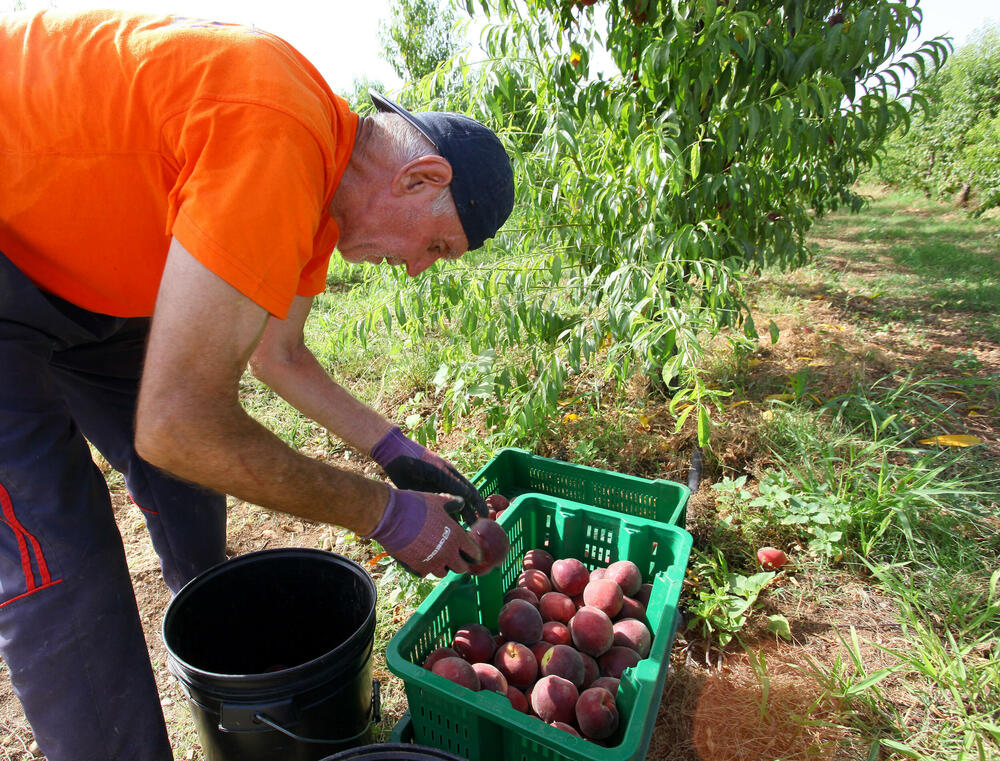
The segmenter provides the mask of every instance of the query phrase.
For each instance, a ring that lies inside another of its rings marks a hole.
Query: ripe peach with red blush
[[[575,706],[575,715],[582,734],[586,737],[593,739],[605,739],[611,736],[619,726],[619,715],[614,698],[608,690],[600,688],[591,688],[583,692],[579,697]]]
[[[575,558],[563,558],[554,561],[550,575],[553,588],[571,597],[581,594],[589,581],[590,573],[581,561]]]
[[[479,518],[469,530],[469,533],[482,550],[482,562],[470,565],[468,570],[475,575],[482,575],[498,567],[506,558],[510,550],[509,538],[503,528],[494,521],[487,519]]]
[[[530,686],[537,676],[538,669],[537,662],[533,653],[527,646],[516,642],[508,642],[498,650],[494,657],[493,663],[508,681],[508,685],[523,688]]]
[[[507,640],[520,643],[529,646],[541,639],[543,622],[538,609],[525,600],[513,599],[502,607],[498,616],[498,625],[499,631]]]
[[[583,592],[584,605],[596,607],[604,611],[610,618],[614,618],[620,612],[623,602],[623,594],[621,588],[615,581],[606,578],[591,581],[587,584]]]
[[[608,566],[605,578],[616,582],[621,588],[623,594],[633,597],[638,593],[642,585],[642,576],[639,568],[634,562],[627,560],[620,560],[613,563]]]
[[[551,675],[541,677],[531,690],[531,706],[537,716],[547,723],[558,721],[570,723],[575,719],[575,707],[579,694],[577,688],[568,680],[559,676]]]
[[[432,666],[432,672],[476,692],[480,689],[479,678],[471,664],[459,657],[447,657],[439,660]]]
[[[569,627],[575,646],[581,651],[595,657],[601,656],[612,646],[614,634],[612,622],[605,612],[596,607],[584,606],[578,610],[576,614],[570,622]]]

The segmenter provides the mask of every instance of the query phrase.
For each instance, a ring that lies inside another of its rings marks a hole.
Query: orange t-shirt
[[[280,38],[251,28],[184,18],[99,11],[68,15],[46,12],[0,16],[0,250],[41,288],[91,311],[125,317],[152,315],[171,235],[208,268],[272,314],[284,318],[295,295],[311,296],[323,291],[329,258],[340,233],[327,209],[353,149],[358,119],[305,58]]]

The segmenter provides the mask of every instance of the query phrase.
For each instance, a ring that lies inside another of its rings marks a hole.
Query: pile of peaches
[[[639,568],[631,561],[621,560],[591,571],[577,558],[556,559],[545,549],[532,549],[523,556],[521,573],[505,597],[494,630],[479,622],[465,624],[456,631],[450,647],[440,647],[429,654],[422,665],[434,673],[474,691],[489,690],[505,695],[516,710],[534,716],[550,725],[592,741],[605,741],[616,732],[620,719],[616,699],[621,673],[649,656],[653,636],[645,621],[652,584],[644,583]]]

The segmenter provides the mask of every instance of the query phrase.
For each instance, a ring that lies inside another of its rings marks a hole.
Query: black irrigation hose
[[[702,476],[702,466],[703,462],[701,448],[695,447],[692,454],[688,477],[688,488],[692,494],[698,490]]]

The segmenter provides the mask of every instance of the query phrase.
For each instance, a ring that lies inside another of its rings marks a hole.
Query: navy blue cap
[[[509,158],[494,132],[473,118],[452,112],[426,112],[412,113],[376,92],[368,91],[373,103],[379,111],[396,113],[405,119],[431,141],[441,156],[449,162],[452,168],[451,192],[470,250],[480,248],[487,238],[492,238],[509,216],[514,204],[513,172]]]

